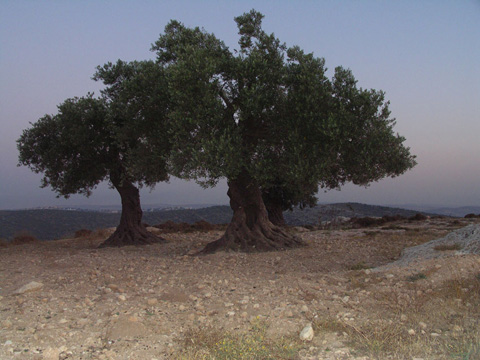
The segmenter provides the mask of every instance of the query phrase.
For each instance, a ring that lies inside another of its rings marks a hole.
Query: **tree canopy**
[[[194,179],[205,186],[212,186],[222,177],[227,178],[234,217],[224,236],[206,249],[211,252],[219,248],[240,248],[246,250],[267,250],[300,245],[299,241],[271,224],[268,220],[262,194],[273,194],[275,188],[285,194],[294,194],[287,200],[291,203],[308,200],[316,187],[336,188],[349,181],[359,184],[366,184],[384,177],[399,175],[415,165],[414,157],[403,144],[404,138],[393,133],[394,119],[389,119],[390,113],[382,91],[359,89],[350,70],[337,67],[331,81],[326,75],[325,61],[294,46],[289,48],[272,34],[267,34],[261,27],[263,15],[254,10],[235,18],[239,33],[239,49],[232,51],[214,35],[199,28],[189,28],[177,21],[171,21],[152,48],[157,54],[157,63],[168,73],[171,105],[170,117],[173,142],[171,157],[172,174],[183,178]]]
[[[153,186],[160,181],[166,181],[169,177],[166,164],[169,149],[168,132],[166,118],[167,102],[165,78],[161,69],[153,61],[134,62],[128,63],[119,61],[115,64],[109,63],[97,68],[94,79],[103,81],[106,86],[99,98],[90,93],[84,97],[68,99],[58,106],[58,113],[54,115],[46,115],[26,129],[17,141],[19,153],[19,164],[28,166],[37,173],[43,173],[42,187],[50,186],[60,196],[68,197],[74,193],[89,196],[99,183],[105,180],[120,193],[122,204],[122,217],[117,231],[103,244],[108,245],[118,245],[154,242],[160,239],[146,232],[141,223],[142,211],[140,205],[138,186]]]

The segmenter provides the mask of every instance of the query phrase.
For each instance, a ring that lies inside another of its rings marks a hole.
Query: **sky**
[[[304,51],[325,58],[329,76],[337,65],[350,68],[358,81],[358,87],[385,91],[396,125],[394,130],[407,139],[405,143],[417,157],[418,166],[395,179],[384,179],[365,188],[352,185],[318,194],[319,203],[354,202],[382,205],[480,206],[480,0],[326,1],[317,0],[291,1],[282,0],[260,1],[168,1],[125,0],[111,1],[39,1],[1,0],[0,5],[0,209],[15,209],[50,206],[108,205],[121,203],[119,195],[105,184],[100,185],[90,198],[75,195],[68,199],[58,199],[50,188],[40,189],[41,174],[35,174],[25,167],[18,167],[16,141],[23,131],[45,114],[55,114],[60,103],[69,98],[99,91],[102,86],[91,79],[96,67],[110,61],[154,59],[156,55],[149,50],[172,18],[190,26],[199,26],[221,38],[231,49],[237,48],[238,35],[234,17],[254,8],[264,14],[263,28],[290,46],[299,45]],[[142,189],[141,196],[144,207],[154,204],[228,204],[226,181],[220,182],[217,187],[205,190],[193,182],[173,179],[168,183],[159,183],[153,191]]]

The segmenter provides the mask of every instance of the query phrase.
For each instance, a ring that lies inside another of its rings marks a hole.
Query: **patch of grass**
[[[368,265],[363,261],[361,261],[353,265],[352,265],[347,269],[351,270],[363,270],[372,268],[372,266]]]
[[[427,277],[425,274],[420,272],[409,276],[407,278],[408,281],[413,282],[424,279],[428,278]]]
[[[467,360],[480,359],[480,293],[480,273],[476,273],[467,275],[458,274],[452,279],[446,280],[433,288],[429,288],[429,292],[419,295],[418,290],[426,288],[413,284],[407,284],[397,291],[388,291],[371,306],[368,319],[349,321],[340,318],[330,317],[316,319],[313,324],[315,332],[335,332],[341,337],[342,341],[356,352],[374,359],[405,359],[419,358],[445,360],[450,359]]]
[[[242,360],[285,359],[295,359],[300,348],[299,342],[292,338],[269,339],[266,335],[267,326],[264,321],[258,319],[252,323],[248,332],[239,334],[225,333],[211,328],[191,329],[185,335],[184,346],[181,352],[175,359],[180,360],[200,359],[205,360],[222,360],[237,359]]]
[[[448,244],[438,245],[434,247],[434,250],[439,251],[448,251],[459,250],[463,249],[463,246],[460,244],[456,243],[454,244]]]

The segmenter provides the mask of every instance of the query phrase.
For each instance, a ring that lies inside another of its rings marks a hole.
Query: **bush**
[[[423,221],[429,218],[425,215],[420,213],[417,213],[417,214],[409,218],[410,221]]]
[[[362,217],[364,218],[352,218],[352,223],[360,227],[368,227],[381,225],[385,223],[385,220],[382,218]]]
[[[213,225],[208,222],[204,220],[199,220],[201,221],[198,221],[191,226],[193,230],[197,231],[206,232],[211,231],[215,229],[214,225]]]
[[[81,229],[76,231],[75,232],[74,237],[77,238],[87,237],[91,235],[92,233],[92,231],[88,229]]]
[[[6,239],[0,238],[0,248],[3,247],[4,247],[8,246],[9,242]]]
[[[405,217],[401,215],[397,214],[398,215],[386,215],[381,218],[386,222],[393,222],[398,221],[405,220]]]
[[[14,235],[14,237],[10,244],[13,245],[18,245],[30,243],[39,241],[38,240],[38,239],[27,231],[20,231]]]
[[[480,214],[478,215],[473,214],[475,213],[471,213],[466,215],[465,214],[464,218],[469,219],[480,218]]]

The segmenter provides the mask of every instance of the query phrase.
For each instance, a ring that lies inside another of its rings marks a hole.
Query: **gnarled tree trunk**
[[[229,189],[227,194],[230,198],[230,205],[234,213],[231,221],[227,228],[225,233],[220,239],[208,244],[202,252],[205,253],[211,253],[220,250],[230,250],[250,252],[262,251],[279,250],[300,246],[304,243],[297,237],[287,233],[284,229],[274,225],[269,221],[267,212],[262,197],[260,189],[256,182],[244,171],[234,180],[228,181]]]
[[[164,239],[156,236],[146,230],[141,221],[143,214],[140,203],[139,189],[132,184],[126,181],[121,181],[111,177],[111,181],[121,196],[122,208],[120,223],[112,235],[99,246],[102,247],[117,247],[129,245],[142,245],[156,243],[165,241]]]
[[[283,208],[281,203],[277,203],[273,201],[264,200],[266,208],[268,213],[268,217],[271,223],[277,226],[281,226],[282,227],[286,225],[286,223],[283,214]]]

